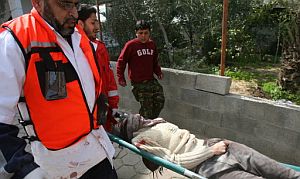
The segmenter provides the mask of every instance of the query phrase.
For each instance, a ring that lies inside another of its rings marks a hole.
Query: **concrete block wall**
[[[206,80],[204,74],[183,71],[171,69],[163,69],[164,74],[164,78],[161,82],[164,88],[164,92],[166,99],[165,105],[161,115],[167,120],[189,130],[199,137],[216,137],[230,139],[247,145],[270,157],[282,162],[296,165],[300,165],[300,107],[295,105],[281,105],[271,101],[258,98],[254,98],[231,94],[228,94],[228,84],[218,82],[222,77],[216,81],[214,80],[217,76],[208,75]],[[119,92],[121,97],[120,108],[136,113],[139,109],[139,105],[135,100],[131,92],[130,85],[125,88],[119,86]],[[199,75],[201,75],[201,80],[199,81]],[[229,80],[230,79],[224,78],[223,80]]]

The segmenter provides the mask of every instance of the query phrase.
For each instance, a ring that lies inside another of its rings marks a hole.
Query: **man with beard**
[[[114,154],[114,148],[102,126],[103,102],[101,95],[101,80],[90,42],[81,27],[76,26],[80,4],[79,0],[32,0],[33,10],[29,13],[1,25],[0,34],[0,64],[0,175],[1,179],[11,178],[16,179],[23,178],[27,179],[54,178],[73,178],[88,179],[95,178],[116,179],[117,175],[112,164],[112,158]],[[18,109],[21,115],[20,123],[24,126],[27,135],[21,138],[17,136],[19,130],[13,119]],[[26,143],[24,139],[28,139],[31,145],[32,154],[25,151]]]
[[[101,86],[102,92],[108,100],[108,108],[107,119],[105,123],[104,127],[107,131],[111,131],[113,124],[117,124],[113,117],[118,108],[119,98],[116,82],[114,76],[113,71],[110,64],[109,55],[104,43],[100,41],[100,40],[96,38],[97,34],[100,30],[98,20],[96,16],[97,11],[95,7],[88,5],[84,4],[79,12],[78,23],[84,30],[90,40],[91,40],[96,52],[96,57],[100,70],[100,74],[102,78],[102,84]]]

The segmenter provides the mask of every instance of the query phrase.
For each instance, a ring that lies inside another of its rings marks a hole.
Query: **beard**
[[[95,33],[90,30],[90,29],[85,26],[84,25],[84,30],[86,34],[90,40],[95,40],[96,38],[96,37]]]
[[[48,1],[45,1],[44,12],[42,16],[56,31],[64,37],[68,37],[72,35],[70,34],[73,34],[75,27],[75,26],[77,19],[74,17],[73,16],[64,18],[62,24],[58,21],[48,3]]]

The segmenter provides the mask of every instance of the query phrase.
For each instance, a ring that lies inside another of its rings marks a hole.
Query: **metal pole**
[[[227,27],[228,21],[227,23],[228,15],[228,0],[223,0],[223,11],[222,28],[222,36],[221,53],[221,57],[220,74],[222,76],[224,76],[225,70],[225,64],[226,52],[227,36]]]
[[[102,30],[101,20],[99,8],[99,0],[96,0],[97,12],[98,17],[99,27],[100,33],[99,31],[100,35],[100,40],[103,41]]]
[[[182,167],[181,166],[168,161],[154,155],[145,151],[141,150],[137,148],[133,145],[113,135],[108,133],[108,135],[111,141],[115,142],[123,146],[140,155],[149,160],[150,160],[158,165],[162,166],[171,170],[184,176],[194,179],[208,179],[206,178],[201,176],[189,170]]]
[[[280,163],[283,165],[296,171],[300,172],[300,166],[290,165],[291,164]]]

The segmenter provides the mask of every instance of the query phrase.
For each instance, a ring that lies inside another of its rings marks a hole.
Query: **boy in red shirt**
[[[153,119],[159,116],[160,113],[163,108],[165,100],[162,87],[154,76],[155,73],[159,80],[162,80],[163,76],[160,66],[158,62],[158,54],[156,46],[154,42],[150,38],[150,24],[143,20],[139,20],[141,21],[137,21],[135,30],[137,38],[131,40],[127,42],[122,50],[117,63],[117,74],[119,85],[124,87],[127,85],[125,80],[124,73],[127,64],[128,62],[128,75],[131,82],[132,87],[132,91],[137,101],[140,103],[141,107],[139,113],[146,118]]]

